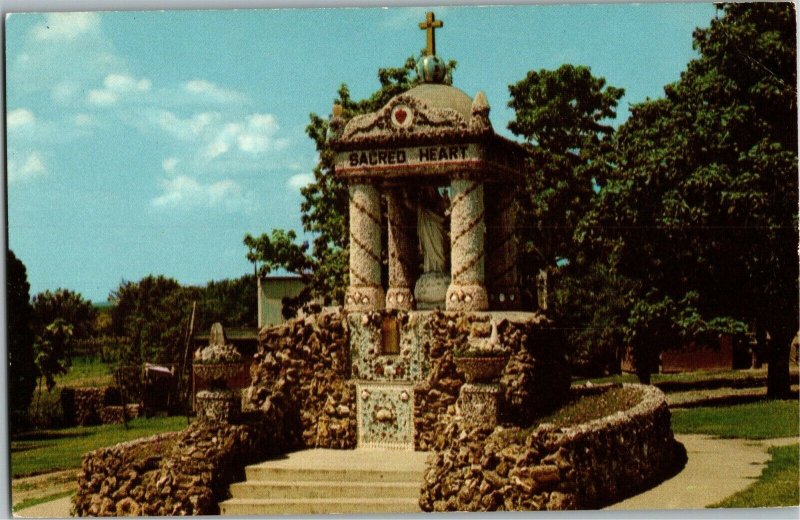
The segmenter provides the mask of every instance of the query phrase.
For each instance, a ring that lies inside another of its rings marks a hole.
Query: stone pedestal
[[[491,309],[506,310],[519,309],[520,297],[517,268],[516,214],[515,191],[512,186],[498,184],[487,188],[487,232],[486,241],[487,287],[489,294],[489,301]]]
[[[485,234],[483,184],[470,179],[453,179],[451,183],[452,198],[451,207],[451,283],[446,296],[446,309],[456,311],[478,311],[489,309],[488,298],[484,283],[484,238]]]
[[[494,428],[499,422],[501,391],[498,384],[479,384],[467,383],[462,385],[456,405],[461,424],[465,428],[476,427]]]
[[[396,188],[388,191],[387,203],[388,217],[388,233],[389,287],[386,297],[386,309],[411,310],[415,308],[414,296],[412,289],[416,275],[416,265],[417,261],[415,232],[416,224],[416,219],[412,210],[405,202],[405,195],[404,190]]]
[[[383,309],[385,304],[385,297],[381,282],[380,256],[381,252],[381,236],[380,203],[378,191],[375,186],[360,183],[349,186],[349,213],[350,245],[349,266],[350,284],[345,297],[345,309],[352,312],[363,312]]]
[[[239,417],[241,413],[241,397],[239,391],[229,390],[204,390],[197,393],[196,398],[196,408],[197,416],[201,421],[230,423],[236,421]]]

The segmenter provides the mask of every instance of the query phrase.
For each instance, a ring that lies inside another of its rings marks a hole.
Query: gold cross
[[[419,28],[427,31],[427,44],[426,55],[430,56],[435,55],[435,29],[443,27],[443,22],[439,20],[435,20],[435,16],[433,12],[427,12],[425,22],[419,22]]]

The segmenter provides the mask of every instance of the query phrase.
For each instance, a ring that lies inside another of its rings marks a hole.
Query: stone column
[[[483,183],[472,180],[454,178],[451,182],[451,282],[446,294],[446,310],[463,311],[476,311],[488,309],[488,300],[484,282],[484,237],[485,233]]]
[[[413,289],[416,277],[417,251],[415,234],[416,228],[416,216],[410,207],[404,201],[404,190],[400,188],[389,189],[387,198],[388,220],[388,231],[389,287],[386,298],[386,309],[409,310],[414,309],[414,300]]]
[[[364,183],[354,183],[349,186],[349,217],[350,241],[349,266],[350,284],[345,297],[345,310],[353,312],[362,312],[382,309],[384,305],[384,293],[381,283],[380,257],[381,251],[381,220],[379,192],[375,186]]]
[[[519,309],[520,292],[518,280],[517,267],[516,217],[517,209],[515,201],[515,185],[499,184],[490,187],[488,201],[490,206],[487,212],[487,284],[490,308],[500,310]]]

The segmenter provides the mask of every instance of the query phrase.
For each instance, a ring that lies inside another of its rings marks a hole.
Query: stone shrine
[[[421,84],[395,97],[376,112],[344,119],[341,107],[334,105],[330,124],[336,156],[335,175],[346,180],[349,189],[350,281],[343,306],[348,315],[352,372],[357,388],[359,447],[410,448],[414,445],[416,419],[425,411],[415,407],[415,386],[426,380],[432,367],[424,346],[433,344],[430,309],[477,314],[520,309],[515,230],[515,192],[525,166],[526,151],[521,145],[495,134],[489,119],[489,103],[482,91],[472,97],[447,83],[446,63],[436,54],[434,30],[444,25],[429,12],[419,27],[427,31],[427,50],[416,66]],[[387,232],[388,288],[382,287],[382,233]],[[488,392],[496,402],[499,389]]]

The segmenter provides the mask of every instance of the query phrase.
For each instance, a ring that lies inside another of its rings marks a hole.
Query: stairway
[[[418,500],[428,453],[405,451],[312,449],[291,453],[281,458],[246,467],[246,481],[233,484],[230,489],[232,498],[219,504],[221,514],[227,516],[296,514],[324,514],[393,513],[420,512]]]

